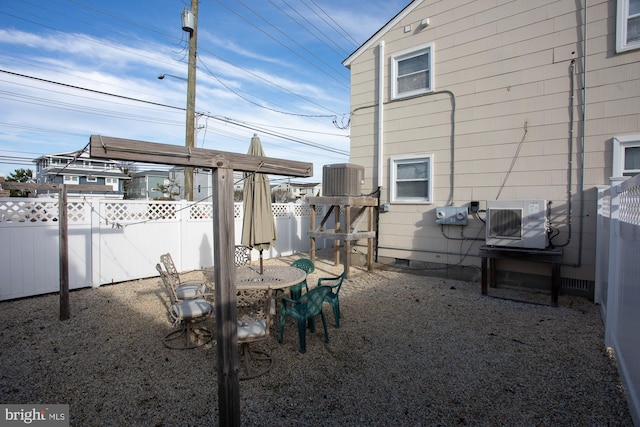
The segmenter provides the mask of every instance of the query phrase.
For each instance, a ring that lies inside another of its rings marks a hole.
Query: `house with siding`
[[[126,184],[130,178],[122,169],[118,161],[94,159],[90,158],[88,150],[84,149],[78,151],[44,155],[35,159],[36,167],[36,182],[48,184],[65,184],[70,185],[69,190],[70,195],[74,194],[73,185],[106,185],[114,188],[112,193],[97,192],[105,197],[118,198],[123,198]],[[38,196],[57,195],[57,191],[38,190]]]
[[[173,184],[169,177],[169,172],[162,170],[147,170],[131,174],[131,180],[127,186],[126,191],[126,199],[161,199],[170,196],[166,193],[163,193],[162,189],[173,190],[175,189],[169,187]]]
[[[429,269],[434,273],[476,280],[481,262],[479,251],[486,242],[487,205],[497,200],[523,202],[525,214],[533,206],[548,219],[546,249],[562,249],[560,272],[563,287],[592,293],[595,266],[596,188],[640,173],[640,0],[518,0],[497,2],[461,0],[413,0],[342,62],[351,72],[351,162],[365,167],[364,194],[378,190],[381,205],[376,253],[380,262]],[[499,259],[498,281],[549,284],[551,266],[523,260]],[[441,221],[437,212],[454,212],[453,222]],[[545,201],[543,209],[526,201]]]

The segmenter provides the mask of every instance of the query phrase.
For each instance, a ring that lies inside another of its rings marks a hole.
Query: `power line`
[[[360,46],[356,39],[349,34],[341,25],[337,22],[319,5],[313,0],[310,0],[317,8],[335,24],[340,29],[345,40],[350,41],[354,47]],[[326,23],[333,28],[327,21],[323,21]],[[304,4],[303,0],[300,1]],[[335,31],[338,32],[340,35],[340,31]]]
[[[251,21],[221,2],[220,0],[216,0],[219,4],[259,31],[285,48],[304,61],[308,63],[332,79],[345,88],[349,88],[349,86],[342,81],[327,72],[316,64],[306,58],[273,36],[262,29]],[[250,10],[252,10],[248,7],[242,4]],[[267,21],[266,22],[273,26],[273,25]],[[260,15],[256,15],[263,19]]]
[[[227,117],[211,115],[207,113],[198,113],[202,116],[209,117],[213,119],[237,126],[271,135],[282,139],[287,140],[315,148],[344,155],[349,155],[347,151],[328,148],[312,142],[280,133],[271,131],[265,128],[262,128],[235,120]],[[164,107],[177,110],[185,111],[184,107],[177,107],[165,104],[119,95],[101,91],[98,91],[68,84],[26,75],[5,70],[0,69],[0,72],[47,83],[79,90],[82,90],[103,95],[112,96],[125,99],[132,101]]]
[[[160,106],[168,108],[180,110],[184,110],[184,108],[172,106],[167,104],[159,103],[130,97],[106,92],[93,89],[86,88],[64,83],[58,82],[51,80],[40,78],[34,76],[30,76],[23,74],[0,69],[0,72],[20,77],[26,78],[51,84],[57,85],[74,89],[87,91],[93,93],[115,97],[132,101],[147,103],[147,104]]]
[[[285,88],[278,84],[239,65],[231,63],[206,49],[202,48],[201,47],[200,52],[205,52],[214,57],[222,61],[251,75],[256,78],[268,83],[284,92],[299,98],[307,102],[315,105],[323,109],[332,113],[336,116],[341,115],[341,114],[334,111],[329,108],[325,107],[310,99],[304,96],[298,94],[290,90]]]
[[[295,39],[290,36],[268,20],[240,0],[235,0],[239,3],[257,16],[285,37],[307,53],[334,71],[342,78],[348,81],[348,79],[342,73],[345,69],[337,70],[330,64],[310,50],[301,44]],[[309,62],[317,68],[320,69],[318,66],[310,62]]]
[[[344,55],[347,51],[337,44],[330,36],[326,35],[323,31],[301,14],[297,11],[284,0],[281,0],[305,21],[309,25],[304,25],[299,21],[282,8],[275,4],[273,0],[269,0],[270,3],[284,14],[290,19],[294,22],[298,24],[302,29],[306,31],[319,41],[326,46],[331,50],[338,55]],[[336,51],[333,47],[326,43],[324,39],[319,36],[318,33],[321,34],[335,46],[343,51],[341,52]],[[309,26],[313,27],[316,31],[310,31]]]
[[[303,96],[297,94],[271,81],[236,64],[234,64],[214,54],[206,49],[201,47],[200,52],[206,52],[230,65],[236,67],[253,76],[274,86],[283,91],[294,95],[307,102],[312,103],[335,114],[333,122],[337,123],[336,117],[341,113],[334,112],[327,108]],[[86,5],[76,0],[71,0],[74,4],[121,21],[159,34],[169,38],[178,39],[171,35],[146,26],[141,25],[98,8]],[[139,52],[132,52],[119,46],[109,44],[93,38],[79,36],[78,34],[74,34],[74,37],[79,37],[94,43],[101,44],[114,49],[138,55],[140,55]],[[28,19],[4,12],[0,12],[8,15],[55,31],[64,34],[69,34],[68,32]],[[66,15],[53,11],[58,15],[66,17],[70,19],[76,19]],[[95,22],[90,24],[95,26]],[[110,27],[109,31],[114,31]],[[41,7],[40,8],[44,10],[48,10]],[[329,118],[334,116],[325,116]],[[154,60],[156,58],[148,58]],[[244,99],[249,101],[246,97]]]
[[[214,78],[223,86],[228,90],[237,96],[246,101],[258,107],[274,112],[282,114],[296,116],[300,117],[317,118],[331,118],[336,119],[336,115],[312,115],[289,112],[284,111],[280,110],[260,104],[242,95],[237,91],[233,89],[213,73],[206,65],[203,61],[199,55],[198,59],[207,72]]]

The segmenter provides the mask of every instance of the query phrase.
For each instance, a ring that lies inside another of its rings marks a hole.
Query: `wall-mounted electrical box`
[[[468,219],[468,208],[466,207],[444,206],[446,207],[436,207],[436,224],[455,225],[467,225]]]

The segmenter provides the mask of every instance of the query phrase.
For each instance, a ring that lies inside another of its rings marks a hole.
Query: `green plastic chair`
[[[291,266],[299,268],[305,271],[307,275],[313,273],[315,269],[313,262],[307,258],[303,258],[295,260],[291,264]],[[304,287],[307,293],[309,291],[307,282],[305,276],[305,279],[297,284],[290,287],[289,286],[290,298],[294,300],[299,299],[302,293],[302,288]]]
[[[283,343],[285,321],[287,316],[291,316],[297,323],[300,345],[300,353],[306,353],[306,328],[309,327],[312,332],[315,332],[315,317],[319,315],[321,316],[325,334],[325,339],[328,344],[329,338],[326,321],[322,308],[326,296],[331,292],[331,288],[327,286],[319,286],[306,293],[296,300],[291,299],[286,297],[282,297],[282,308],[280,314],[280,334],[279,343]]]
[[[342,274],[336,277],[320,278],[318,280],[317,286],[326,286],[330,288],[331,292],[326,295],[324,301],[330,304],[332,307],[336,324],[336,328],[340,328],[340,316],[339,293],[343,282],[346,276],[346,272],[343,272]]]

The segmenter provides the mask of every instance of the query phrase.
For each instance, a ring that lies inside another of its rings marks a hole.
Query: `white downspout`
[[[378,115],[377,138],[377,154],[378,158],[377,171],[377,184],[378,188],[382,188],[383,184],[383,150],[384,138],[383,134],[384,102],[384,47],[385,43],[383,39],[379,44],[379,61],[378,65],[379,69],[378,92]]]

